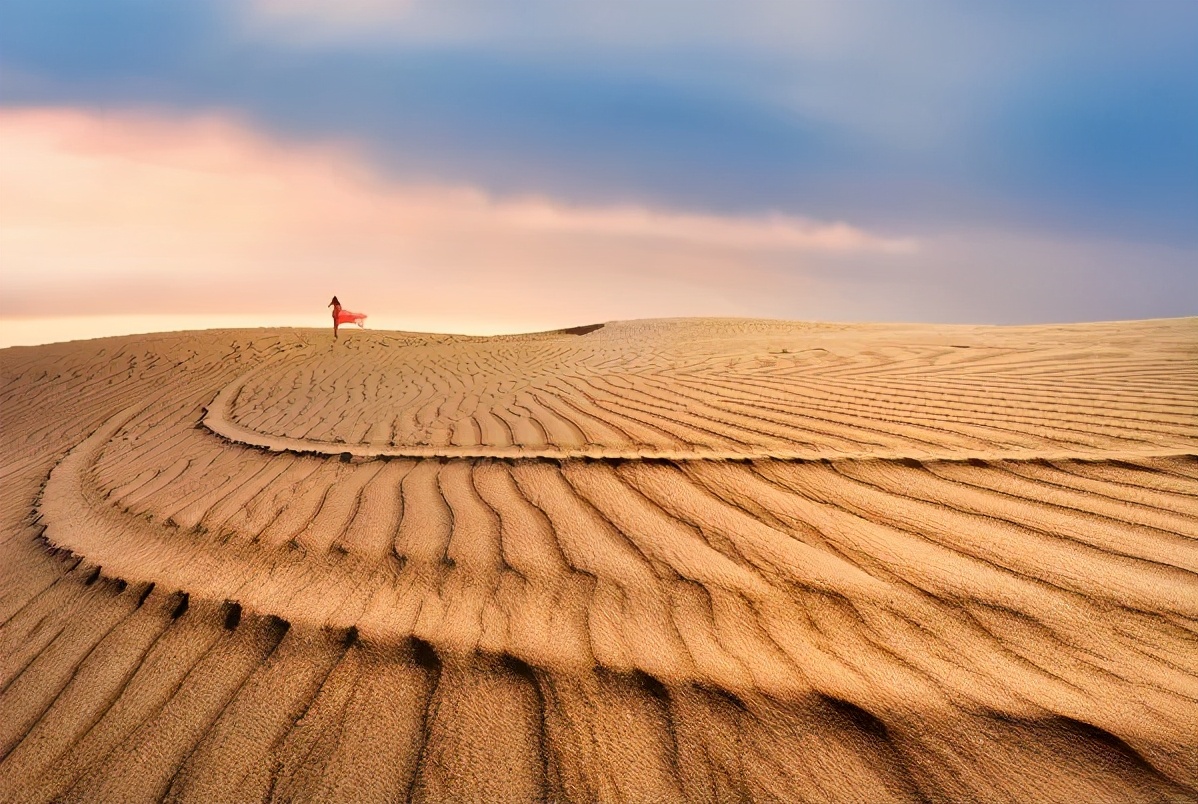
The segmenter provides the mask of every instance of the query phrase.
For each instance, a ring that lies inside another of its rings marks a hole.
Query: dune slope
[[[1196,801],[1198,790],[1198,319],[1045,327],[843,326],[748,320],[627,321],[554,333],[484,338],[382,332],[218,331],[120,338],[1,351],[0,560],[0,801],[136,801],[383,800]]]

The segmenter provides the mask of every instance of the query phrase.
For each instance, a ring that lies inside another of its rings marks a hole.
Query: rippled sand
[[[139,336],[2,351],[0,489],[0,801],[516,800],[643,801],[1196,801],[1198,790],[1198,319],[1014,328],[848,325],[699,319],[626,322],[537,335],[484,338],[362,331],[245,330]]]

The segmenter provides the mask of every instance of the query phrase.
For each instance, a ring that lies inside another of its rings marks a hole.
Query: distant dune
[[[126,337],[0,351],[0,801],[887,801],[1070,802],[1198,801],[1198,319],[1011,328],[809,324],[760,320],[682,319],[611,323],[531,335],[487,338],[369,331],[231,330]]]

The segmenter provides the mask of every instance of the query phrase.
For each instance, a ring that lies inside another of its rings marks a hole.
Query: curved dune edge
[[[235,401],[253,372],[249,372],[223,388],[205,408],[199,424],[213,434],[232,444],[269,452],[363,460],[403,458],[485,459],[515,460],[540,459],[559,461],[576,460],[752,461],[757,460],[806,461],[850,461],[877,460],[905,461],[1032,460],[1133,460],[1139,458],[1187,457],[1198,453],[1173,446],[1158,447],[1147,445],[1133,449],[1097,451],[1093,449],[1001,450],[972,451],[964,455],[960,449],[930,450],[909,446],[901,452],[851,452],[823,449],[715,449],[656,449],[651,447],[621,448],[594,446],[578,449],[513,446],[462,446],[403,445],[391,446],[319,441],[266,434],[234,422],[229,415]]]
[[[376,604],[380,596],[393,606],[397,596],[420,596],[419,585],[392,589],[398,570],[391,561],[373,562],[345,552],[311,556],[300,546],[272,549],[253,540],[215,546],[182,534],[173,522],[159,523],[124,513],[112,507],[86,479],[93,459],[120,430],[148,406],[141,403],[117,414],[68,453],[49,475],[36,510],[44,539],[51,547],[69,551],[128,583],[147,583],[185,590],[193,597],[240,607],[311,628],[353,629],[371,641],[393,645],[418,636],[440,649],[478,650],[487,637],[457,644],[414,629],[400,627]],[[904,612],[902,617],[938,617],[916,595],[881,582],[825,552],[795,542],[775,559],[804,569],[794,580],[811,593],[852,600],[854,605]],[[740,692],[755,688],[765,679],[768,694],[785,697],[805,688],[784,665],[760,670],[748,686],[742,672],[698,672],[697,666],[639,666],[633,663],[622,670],[644,672],[678,683],[697,682]],[[538,642],[518,646],[493,641],[487,652],[517,656],[523,661],[581,673],[604,663],[591,651],[558,648],[561,632],[549,632]],[[798,617],[804,595],[795,598],[751,575],[733,575],[714,581],[753,601],[754,608],[774,609],[783,619]],[[1150,610],[1169,606],[1178,614],[1198,621],[1198,598],[1188,603],[1177,581],[1162,577],[1153,593],[1136,601]],[[435,583],[444,586],[451,574],[460,585],[491,585],[487,577],[472,578],[465,568],[454,571],[431,566],[423,574],[435,576]],[[576,579],[558,580],[550,597],[580,593],[587,584]],[[582,635],[563,644],[576,645],[592,640]],[[344,594],[351,588],[362,594],[356,602]]]
[[[340,628],[355,627],[385,641],[399,641],[411,634],[393,634],[371,622],[369,616],[346,614],[339,591],[350,587],[381,588],[394,574],[394,567],[359,566],[351,558],[338,560],[321,568],[323,585],[312,585],[309,573],[313,570],[301,552],[288,551],[272,554],[267,584],[255,587],[254,578],[261,576],[263,548],[253,545],[239,549],[200,550],[179,540],[173,524],[168,527],[121,514],[106,505],[85,480],[91,459],[131,420],[153,403],[146,400],[113,416],[67,454],[50,474],[37,511],[49,543],[108,567],[127,581],[167,583],[213,601],[233,600],[258,612],[316,626]],[[881,592],[870,576],[862,574],[848,587],[826,586],[822,591],[832,594],[848,593],[876,602],[897,602],[892,591]],[[779,456],[714,455],[700,456],[648,455],[668,463],[773,460]],[[445,459],[545,461],[560,465],[562,459],[555,456],[504,453],[495,455],[436,455]],[[920,459],[867,456],[841,456],[836,463],[895,463],[902,466],[922,467]],[[297,589],[307,602],[304,616],[271,606],[271,597],[285,597]],[[1187,458],[1191,454],[1160,451],[1144,451],[1103,458],[1109,460],[1152,457]],[[312,450],[271,449],[246,444],[270,452],[293,452],[327,458],[344,453]],[[809,553],[789,558],[800,563],[824,561],[824,553]],[[645,455],[596,455],[600,460],[647,460]],[[942,463],[973,463],[983,459],[958,456]],[[366,455],[373,458],[425,458],[425,455]],[[564,661],[586,667],[590,661],[564,655]],[[236,393],[236,381],[220,392]],[[735,686],[736,679],[715,681]],[[1198,608],[1184,615],[1198,618]],[[1072,460],[1080,456],[1066,455],[1057,459]],[[814,577],[804,582],[821,586]],[[1036,456],[1032,461],[1045,461],[1046,456]],[[913,605],[904,594],[903,605]],[[253,593],[241,593],[248,586]],[[1093,460],[1092,454],[1079,457]]]
[[[548,633],[542,645],[504,645],[456,644],[408,629],[395,630],[386,616],[367,603],[347,609],[342,593],[346,589],[381,590],[395,580],[395,567],[342,558],[320,562],[321,577],[314,577],[312,563],[303,553],[292,550],[271,551],[259,545],[243,545],[216,550],[197,549],[194,543],[181,538],[177,527],[126,514],[114,509],[86,479],[93,459],[128,422],[148,407],[144,402],[115,415],[74,448],[50,471],[34,510],[40,529],[38,537],[49,549],[83,561],[98,575],[127,584],[174,589],[194,601],[202,600],[276,618],[292,626],[352,632],[364,641],[395,646],[420,637],[439,650],[467,652],[478,650],[501,656],[517,653],[522,661],[551,664],[557,671],[584,672],[596,670],[598,659],[587,651],[554,649],[561,633]],[[806,581],[827,594],[845,594],[887,605],[918,605],[914,599],[887,589],[866,574],[836,566],[825,555],[798,544],[799,559],[818,568]],[[646,668],[617,661],[617,672],[649,672],[675,683],[700,683],[744,693],[756,688],[742,673],[696,675],[658,666]],[[793,678],[783,666],[763,671],[758,678],[776,681],[757,691],[782,698],[811,691],[809,684]],[[791,603],[757,581],[740,591],[757,597],[756,604],[785,608]],[[286,610],[270,601],[287,600]],[[413,588],[395,594],[414,594]],[[264,556],[270,563],[264,573]]]

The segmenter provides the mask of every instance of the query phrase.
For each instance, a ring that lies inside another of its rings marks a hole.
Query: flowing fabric
[[[345,324],[356,324],[360,327],[364,327],[364,322],[368,315],[361,313],[353,312],[343,309],[339,309],[334,312],[334,319],[338,325]]]

